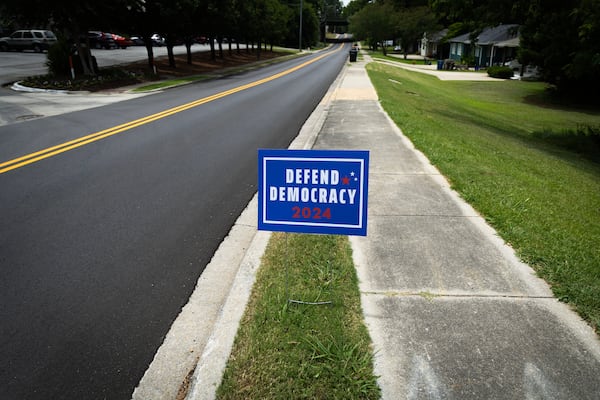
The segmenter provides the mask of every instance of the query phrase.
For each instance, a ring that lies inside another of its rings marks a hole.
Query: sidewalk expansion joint
[[[411,291],[404,292],[398,291],[361,291],[361,294],[365,295],[369,295],[389,297],[422,297],[431,300],[435,298],[457,298],[461,299],[468,298],[499,299],[555,299],[555,296],[541,295],[504,294],[492,294],[462,293],[464,294],[456,293],[455,294],[449,293],[434,293],[426,291],[417,292]]]
[[[477,218],[481,217],[477,215],[469,215],[453,214],[455,215],[447,214],[389,214],[378,214],[373,212],[369,214],[369,217],[385,218],[388,217],[404,217],[409,218],[413,217],[420,218],[428,218],[432,217],[441,218],[446,218],[450,219],[457,218],[461,219],[464,218],[470,219]]]
[[[426,172],[428,171],[420,172],[387,172],[378,171],[374,172],[371,172],[370,175],[375,176],[420,176],[418,177],[425,176],[441,176],[445,178],[446,177],[442,174],[438,172]]]

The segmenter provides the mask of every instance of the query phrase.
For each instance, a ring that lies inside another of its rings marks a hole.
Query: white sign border
[[[262,197],[262,224],[281,225],[308,226],[334,228],[363,229],[363,225],[364,221],[363,216],[364,204],[365,160],[361,158],[319,157],[294,157],[286,156],[282,157],[272,156],[263,156],[262,175],[262,186],[263,190]],[[267,204],[266,199],[268,198],[267,193],[267,168],[266,163],[273,160],[280,161],[312,161],[335,162],[358,162],[360,165],[360,174],[359,197],[360,201],[359,208],[359,224],[344,224],[324,223],[302,222],[289,221],[269,220],[266,219],[267,213]]]

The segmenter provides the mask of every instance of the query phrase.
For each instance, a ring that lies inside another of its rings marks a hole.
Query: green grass
[[[372,355],[368,333],[363,323],[357,279],[347,238],[340,236],[278,234],[273,235],[265,252],[249,304],[242,320],[217,398],[226,399],[378,399],[380,394],[372,369]],[[288,304],[288,298],[310,302],[333,301],[331,305]]]
[[[490,82],[447,82],[427,75],[374,63],[367,68],[385,110],[411,140],[449,180],[462,197],[476,208],[517,252],[519,256],[549,282],[558,298],[571,304],[598,331],[600,327],[600,111],[587,107],[576,108],[553,103],[542,83],[514,81]]]
[[[412,65],[426,65],[425,58],[417,59],[408,59],[410,58],[405,59],[403,54],[394,53],[388,51],[387,55],[385,55],[381,52],[372,52],[371,50],[370,54],[373,59],[378,59]],[[437,61],[433,60],[429,62],[433,63]]]

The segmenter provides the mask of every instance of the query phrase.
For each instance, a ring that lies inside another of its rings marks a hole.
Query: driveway
[[[384,64],[430,75],[436,76],[438,79],[446,81],[502,81],[502,79],[493,78],[488,76],[486,72],[464,71],[459,71],[437,70],[437,65],[426,65],[408,64],[401,62],[397,62],[379,59],[374,58],[374,61]]]

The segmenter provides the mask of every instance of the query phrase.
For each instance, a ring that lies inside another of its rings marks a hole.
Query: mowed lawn
[[[449,180],[455,190],[481,213],[523,260],[534,268],[550,285],[558,298],[572,305],[598,332],[600,328],[600,107],[563,105],[552,101],[544,84],[535,82],[509,81],[485,82],[441,81],[431,76],[372,62],[367,68],[385,110],[411,140]]]

